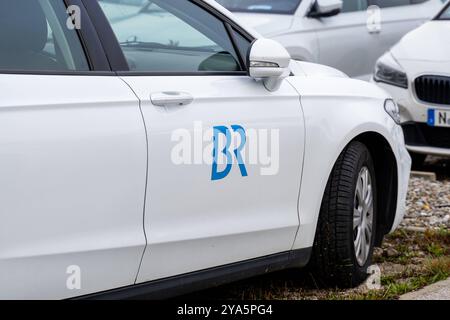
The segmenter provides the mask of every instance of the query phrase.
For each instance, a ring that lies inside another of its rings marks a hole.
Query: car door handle
[[[368,32],[371,34],[380,34],[381,32],[381,28],[378,26],[372,26],[368,27]]]
[[[188,93],[184,92],[161,92],[159,93],[155,93],[151,94],[151,102],[156,106],[166,107],[175,106],[185,106],[190,104],[194,101],[193,96]]]

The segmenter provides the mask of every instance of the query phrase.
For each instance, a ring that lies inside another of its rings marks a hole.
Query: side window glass
[[[67,28],[66,24],[68,17],[63,1],[57,0],[1,0],[0,5],[0,70],[15,71],[89,71],[89,66],[76,30]]]
[[[124,0],[120,1],[106,0],[98,0],[111,25],[120,44],[131,71],[144,72],[186,72],[219,71],[231,72],[242,70],[237,53],[230,38],[223,22],[200,7],[189,1],[178,1],[164,0],[146,1]]]
[[[445,9],[439,17],[438,19],[443,20],[450,20],[450,7],[447,7],[447,9]]]
[[[344,13],[351,12],[362,11],[367,10],[368,6],[368,4],[367,0],[343,0],[343,7],[342,12]]]

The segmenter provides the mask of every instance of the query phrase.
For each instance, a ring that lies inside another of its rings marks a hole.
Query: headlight
[[[385,101],[385,110],[391,117],[395,122],[395,123],[400,124],[401,122],[400,111],[398,106],[393,100],[389,99]]]
[[[406,73],[402,71],[401,67],[395,60],[390,52],[388,52],[383,56],[379,59],[376,65],[374,75],[374,81],[381,82],[396,86],[407,89],[408,87],[408,81]]]

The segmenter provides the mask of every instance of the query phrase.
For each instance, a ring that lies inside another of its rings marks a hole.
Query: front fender
[[[350,142],[362,134],[372,132],[379,134],[388,142],[397,160],[399,176],[399,206],[397,211],[401,217],[396,219],[396,225],[400,222],[404,208],[400,208],[406,195],[405,175],[409,177],[408,159],[407,159],[402,130],[384,110],[384,103],[388,97],[385,92],[368,83],[353,79],[326,77],[290,77],[288,81],[296,88],[301,96],[301,102],[305,119],[305,156],[298,210],[299,212],[300,226],[297,238],[294,244],[294,249],[311,247],[313,245],[321,203],[328,179],[338,157]]]

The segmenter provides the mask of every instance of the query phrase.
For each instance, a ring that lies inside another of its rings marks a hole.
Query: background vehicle
[[[0,298],[10,298],[133,297],[146,293],[159,298],[278,269],[303,266],[311,260],[323,280],[343,286],[354,286],[365,279],[373,248],[389,232],[397,227],[403,216],[410,162],[404,143],[402,130],[397,124],[398,109],[384,91],[369,83],[351,79],[334,69],[318,65],[293,61],[282,46],[240,26],[230,13],[213,1],[153,0],[151,9],[143,7],[131,15],[120,10],[102,11],[105,4],[111,10],[111,1],[3,0],[0,4],[0,146]],[[219,139],[200,134],[201,148],[206,161],[179,164],[173,160],[174,134],[180,130],[192,138],[198,136],[197,121],[210,130],[237,131],[241,142],[250,147],[257,142],[255,135],[241,135],[243,131],[256,130],[276,133],[273,161],[277,160],[277,170],[267,172],[267,162],[225,161],[228,176],[214,180],[215,156],[221,148],[207,149]],[[67,28],[66,4],[78,4],[82,18],[82,29]],[[147,30],[134,30],[143,20],[149,21]]]
[[[450,157],[450,44],[446,41],[442,41],[447,35],[450,29],[450,10],[448,4],[445,9],[434,19],[408,34],[378,61],[374,77],[375,82],[381,87],[389,92],[397,101],[401,110],[402,122],[408,150],[412,153],[414,161],[417,166],[422,164],[427,154],[438,156]]]
[[[442,7],[442,0],[335,0],[329,1],[309,0],[216,0],[235,13],[243,23],[254,28],[265,36],[276,40],[286,47],[294,59],[304,61],[315,62],[334,67],[344,72],[349,76],[369,80],[376,60],[404,35],[437,14]],[[374,16],[370,19],[366,9],[374,4],[381,8],[378,18],[376,11]],[[335,8],[342,8],[341,13]]]

